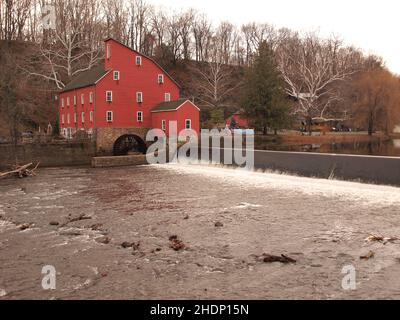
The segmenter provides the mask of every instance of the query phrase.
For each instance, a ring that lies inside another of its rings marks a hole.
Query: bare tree
[[[205,15],[197,15],[192,28],[195,44],[195,57],[196,61],[206,61],[208,57],[208,46],[211,41],[212,35],[212,28],[211,24]]]
[[[310,129],[311,119],[316,116],[323,117],[332,103],[340,99],[340,93],[336,85],[341,82],[346,80],[349,76],[355,72],[356,68],[347,49],[342,47],[341,41],[335,38],[321,39],[314,34],[309,34],[302,38],[297,36],[293,36],[280,44],[277,53],[280,71],[282,72],[286,85],[287,94],[298,100],[294,112],[304,117],[307,121]]]
[[[32,0],[4,0],[0,2],[0,39],[11,41],[12,40],[24,40],[26,26],[32,4]]]
[[[148,50],[152,50],[152,43],[150,46],[149,41],[152,42],[151,32],[152,12],[152,7],[142,0],[133,0],[130,2],[129,13],[129,45],[134,49],[149,54]]]
[[[224,55],[221,49],[220,39],[214,36],[212,46],[210,47],[212,51],[211,50],[210,60],[205,62],[200,62],[191,67],[194,77],[194,85],[197,90],[198,98],[201,103],[213,109],[217,109],[222,107],[226,107],[225,103],[230,94],[239,88],[242,83],[243,82],[233,79],[232,72],[233,67],[224,63]]]
[[[40,72],[34,71],[29,68],[24,69],[31,76],[41,77],[54,83],[58,89],[64,88],[66,83],[73,77],[82,72],[90,69],[94,66],[101,60],[102,40],[103,37],[101,28],[94,28],[94,25],[100,25],[99,14],[95,0],[53,0],[56,10],[56,30],[50,30],[47,39],[41,44],[37,55],[41,58],[40,62],[46,66],[46,72]],[[32,58],[36,60],[37,56]]]
[[[182,51],[183,59],[188,60],[191,58],[191,31],[195,15],[194,10],[190,9],[188,11],[184,12],[179,16],[178,23],[179,31],[179,35],[181,39],[182,47]]]

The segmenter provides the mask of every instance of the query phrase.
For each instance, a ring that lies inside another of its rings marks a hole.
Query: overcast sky
[[[234,0],[148,0],[149,3],[178,11],[191,7],[207,14],[211,20],[216,23],[227,20],[238,25],[248,22],[267,22],[279,27],[286,27],[299,31],[320,30],[321,35],[328,35],[332,34],[339,35],[347,44],[351,44],[362,49],[367,53],[372,53],[382,56],[390,70],[400,75],[400,0],[394,0],[272,0],[244,0],[240,1]]]

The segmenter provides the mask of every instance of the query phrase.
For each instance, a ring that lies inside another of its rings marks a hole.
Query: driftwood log
[[[22,166],[16,165],[12,166],[11,170],[6,172],[0,172],[0,179],[8,177],[15,177],[22,178],[36,176],[35,172],[39,166],[39,162],[34,168],[32,163],[30,163]]]

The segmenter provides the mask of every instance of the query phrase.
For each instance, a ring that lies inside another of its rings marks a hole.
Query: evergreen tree
[[[237,127],[237,123],[234,117],[231,118],[230,129],[236,129]]]
[[[257,130],[261,130],[263,134],[267,134],[269,128],[273,129],[275,132],[285,126],[288,120],[289,108],[286,98],[284,87],[284,82],[276,64],[273,51],[266,42],[262,42],[259,47],[258,52],[252,64],[247,70],[245,78],[244,91],[242,104],[244,108],[246,116],[251,121]]]

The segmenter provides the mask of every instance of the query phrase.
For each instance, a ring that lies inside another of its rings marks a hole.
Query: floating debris
[[[397,237],[387,237],[372,235],[373,236],[369,236],[365,241],[370,243],[373,242],[380,242],[384,244],[391,243],[399,240],[399,238]]]
[[[36,176],[36,171],[40,163],[39,163],[32,169],[28,169],[34,164],[30,163],[29,164],[22,166],[16,165],[12,166],[10,171],[6,172],[0,172],[0,179],[14,176],[19,178],[23,178]],[[23,190],[23,188],[22,187],[21,191],[25,192],[27,190]]]
[[[297,261],[285,255],[278,256],[267,254],[264,253],[262,256],[258,256],[257,259],[260,260],[265,263],[273,263],[278,262],[284,264],[296,263]]]
[[[215,225],[215,227],[219,228],[224,226],[224,224],[220,222],[216,222]]]
[[[185,249],[186,245],[183,243],[184,242],[177,237],[179,236],[174,235],[169,238],[170,244],[170,248],[171,248],[176,251],[178,251],[184,249]]]
[[[375,257],[375,253],[372,251],[369,252],[369,253],[365,255],[360,257],[361,260],[369,260]]]
[[[112,241],[111,240],[110,238],[105,236],[105,237],[96,238],[95,241],[102,244],[108,244]]]
[[[59,222],[55,221],[51,221],[49,224],[49,225],[54,226],[58,226],[61,224]]]
[[[18,226],[18,228],[22,231],[24,231],[31,228],[35,226],[34,224],[30,223],[25,223]]]
[[[75,218],[69,218],[69,223],[85,220],[89,220],[93,218],[89,216],[84,215],[86,214],[82,214],[77,217]]]
[[[128,242],[123,242],[121,245],[121,247],[125,249],[129,248],[133,248],[134,251],[138,250],[140,246],[140,242],[137,243],[133,242],[132,243]]]

